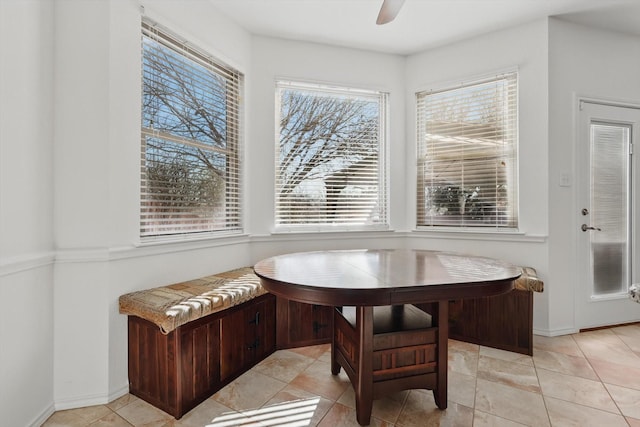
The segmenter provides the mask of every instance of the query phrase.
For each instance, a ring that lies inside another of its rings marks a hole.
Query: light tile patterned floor
[[[371,425],[404,427],[419,426],[618,426],[640,427],[640,324],[625,326],[553,338],[534,336],[534,357],[526,356],[451,340],[449,344],[449,402],[447,411],[437,410],[431,392],[420,390],[405,391],[374,402]],[[317,346],[277,352],[178,420],[129,394],[107,405],[55,412],[44,425],[48,427],[123,426],[169,427],[288,426],[356,426],[354,393],[345,374],[334,377],[330,374],[328,346]]]

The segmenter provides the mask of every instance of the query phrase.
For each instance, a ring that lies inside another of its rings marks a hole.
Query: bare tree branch
[[[290,193],[305,180],[324,177],[329,172],[327,164],[331,163],[336,164],[336,159],[341,160],[343,169],[377,150],[377,144],[371,144],[370,138],[376,127],[377,116],[373,119],[367,110],[368,106],[364,103],[357,100],[332,97],[313,96],[298,91],[285,91],[281,101],[282,109],[280,119],[280,175],[285,181],[280,188],[280,196]]]

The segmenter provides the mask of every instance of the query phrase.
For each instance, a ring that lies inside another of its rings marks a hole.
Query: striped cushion
[[[167,334],[181,325],[208,315],[239,304],[266,293],[259,280],[250,266],[189,281],[130,293],[120,296],[119,301],[119,310],[121,314],[137,316],[158,325],[162,333]]]
[[[538,292],[543,292],[544,282],[537,277],[537,273],[535,269],[531,267],[522,267],[522,274],[515,282],[514,287],[515,289]]]

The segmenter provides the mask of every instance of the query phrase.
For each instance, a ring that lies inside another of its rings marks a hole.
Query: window
[[[212,232],[239,232],[241,228],[240,195],[240,95],[242,88],[242,75],[148,21],[142,24],[142,87],[141,182],[140,233],[142,238]]]
[[[386,179],[384,163],[386,111],[387,97],[386,93],[281,81],[277,83],[276,188],[276,225],[281,228],[293,227],[330,229],[337,228],[373,228],[386,226]]]
[[[517,193],[517,73],[510,73],[486,80],[465,84],[452,89],[417,93],[417,226],[489,227],[514,229],[518,227]]]

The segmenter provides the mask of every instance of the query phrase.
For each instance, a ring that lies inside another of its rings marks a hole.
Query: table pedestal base
[[[422,388],[433,390],[435,402],[440,409],[447,409],[447,376],[448,300],[429,304],[432,308],[429,314],[411,305],[371,307],[365,306],[334,308],[334,330],[332,342],[331,363],[332,374],[337,375],[342,367],[350,379],[355,391],[357,420],[360,425],[369,425],[373,400],[401,390]]]

